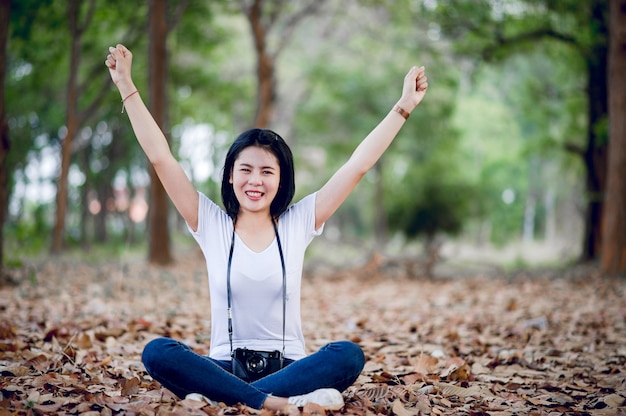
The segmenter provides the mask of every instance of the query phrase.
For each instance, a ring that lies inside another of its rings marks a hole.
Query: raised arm
[[[316,198],[316,229],[320,227],[339,207],[365,174],[379,159],[392,142],[412,111],[422,100],[428,87],[427,79],[424,67],[412,67],[405,77],[401,97],[393,108],[386,116],[366,137],[355,150],[347,162],[343,165],[337,171],[319,191]]]
[[[132,58],[132,52],[119,43],[116,47],[110,47],[105,63],[108,68],[112,79],[119,91],[123,102],[123,108],[128,115],[133,129],[139,143],[155,170],[165,190],[179,212],[193,230],[197,230],[198,222],[198,210],[199,198],[196,190],[180,165],[173,155],[162,131],[146,107],[132,80],[131,74]]]

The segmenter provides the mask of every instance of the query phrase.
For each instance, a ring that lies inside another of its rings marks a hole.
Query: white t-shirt
[[[283,306],[282,269],[276,237],[266,249],[258,253],[251,250],[236,234],[231,269],[231,300],[233,319],[233,349],[244,348],[267,351],[282,350]],[[231,360],[228,331],[227,296],[227,267],[233,228],[233,222],[223,209],[200,192],[197,232],[190,231],[198,243],[206,259],[211,305],[211,332],[210,357],[221,360]],[[287,209],[279,218],[278,231],[285,260],[287,297],[285,321],[285,357],[291,359],[298,359],[306,356],[300,316],[300,303],[301,281],[305,251],[314,237],[321,234],[323,226],[315,231],[315,193],[309,195]]]

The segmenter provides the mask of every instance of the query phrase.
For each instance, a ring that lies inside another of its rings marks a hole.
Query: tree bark
[[[267,128],[273,123],[277,102],[276,62],[282,51],[290,41],[293,32],[303,20],[314,14],[322,7],[324,0],[308,0],[293,8],[293,2],[285,1],[264,2],[263,0],[252,0],[248,1],[240,0],[242,9],[248,20],[251,29],[255,51],[257,56],[257,96],[254,126],[260,128]],[[277,40],[275,46],[270,49],[267,43],[268,33],[275,27],[280,27],[280,34],[275,35]]]
[[[8,210],[8,177],[7,160],[10,144],[9,132],[6,114],[5,91],[5,84],[7,61],[7,49],[9,34],[10,10],[10,0],[0,0],[0,284],[2,283],[4,274],[4,226]]]
[[[167,62],[167,52],[166,43],[168,31],[167,18],[167,2],[163,0],[151,0],[149,6],[149,29],[150,33],[149,48],[149,83],[150,87],[149,104],[150,110],[155,120],[164,132],[168,132],[166,112]],[[149,244],[149,262],[162,265],[171,263],[173,259],[171,254],[168,221],[168,197],[153,167],[149,165],[149,172],[151,180],[150,189],[150,206],[148,223],[150,233]]]
[[[374,170],[376,175],[374,198],[375,232],[375,242],[378,250],[382,250],[385,246],[387,242],[388,228],[387,216],[385,213],[384,200],[385,189],[383,175],[384,170],[383,167],[384,163],[383,160],[379,160],[374,166]]]
[[[79,70],[81,55],[81,45],[83,34],[90,23],[94,14],[96,5],[94,0],[89,0],[87,13],[81,18],[80,8],[84,0],[67,0],[67,18],[70,34],[70,61],[68,79],[66,87],[66,135],[63,139],[61,153],[61,170],[57,181],[56,214],[55,223],[52,236],[51,253],[58,253],[63,250],[65,231],[65,222],[67,209],[68,187],[68,177],[73,151],[73,142],[82,123],[95,112],[108,88],[108,84],[103,84],[99,96],[91,102],[90,106],[83,111],[79,109],[78,102],[79,92],[81,88],[79,81]],[[88,82],[93,81],[89,78]]]
[[[595,29],[598,40],[586,57],[588,72],[587,86],[588,108],[587,146],[582,156],[586,167],[586,189],[588,201],[586,209],[584,239],[581,260],[585,261],[598,259],[602,251],[602,219],[604,207],[604,195],[606,191],[607,144],[604,138],[598,130],[598,126],[606,120],[608,113],[608,96],[606,79],[607,75],[608,55],[608,20],[607,0],[593,1],[591,12],[591,21]]]
[[[82,31],[79,27],[79,18],[80,0],[69,0],[67,4],[67,15],[71,38],[70,53],[70,61],[68,79],[66,87],[66,135],[63,139],[62,143],[61,158],[61,171],[57,183],[56,210],[56,219],[53,231],[53,236],[51,249],[52,253],[58,253],[62,251],[64,242],[65,226],[65,220],[67,208],[68,188],[68,177],[72,153],[72,143],[78,129],[79,123],[77,115],[77,89],[78,71],[80,59],[80,46]]]
[[[604,273],[611,275],[619,275],[626,276],[626,0],[610,0],[610,29],[608,74],[609,94],[609,132],[607,184],[605,196],[605,207],[603,219],[603,239],[601,261],[601,267]]]
[[[88,227],[90,215],[89,212],[89,201],[88,203],[89,188],[87,184],[90,180],[86,180],[82,187],[80,189],[80,198],[81,202],[80,211],[80,244],[83,250],[90,250],[90,245]],[[78,156],[80,169],[84,172],[89,172],[89,156],[86,150],[83,149]]]
[[[263,25],[262,20],[262,8],[263,2],[260,0],[256,0],[246,12],[252,32],[254,45],[257,57],[257,90],[256,111],[254,125],[259,128],[266,128],[270,125],[274,111],[276,95],[276,87],[274,63],[274,57],[269,53],[266,42],[267,30]]]

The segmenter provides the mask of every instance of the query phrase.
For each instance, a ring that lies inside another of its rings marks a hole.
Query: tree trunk
[[[602,231],[602,218],[604,193],[606,189],[607,145],[604,139],[599,133],[597,129],[600,124],[605,121],[608,113],[607,102],[608,95],[606,82],[607,70],[608,48],[607,43],[604,39],[608,39],[607,5],[605,0],[593,2],[591,13],[591,20],[596,29],[597,36],[602,39],[593,46],[587,59],[588,71],[588,84],[587,88],[588,102],[588,116],[587,147],[583,155],[586,168],[586,188],[588,200],[585,221],[585,228],[582,257],[583,261],[597,259],[601,254]]]
[[[388,228],[387,216],[385,212],[384,202],[385,200],[384,196],[385,188],[383,178],[383,161],[379,160],[374,166],[376,177],[374,198],[375,232],[375,241],[377,249],[382,250],[387,242]]]
[[[276,82],[274,75],[274,61],[272,57],[267,54],[264,50],[257,50],[258,54],[258,61],[257,74],[259,82],[258,86],[257,105],[255,121],[255,126],[261,128],[267,128],[271,123],[275,109]]]
[[[609,92],[609,130],[607,186],[605,196],[605,205],[603,221],[603,240],[601,258],[602,271],[609,275],[626,275],[626,77],[626,0],[610,0],[610,19],[609,64],[608,76]]]
[[[5,89],[5,82],[7,62],[7,49],[9,34],[10,8],[10,0],[0,0],[0,286],[2,282],[4,274],[4,235],[3,231],[8,211],[8,179],[7,158],[10,144],[8,124],[6,116]]]
[[[114,196],[109,182],[102,182],[96,189],[96,191],[100,205],[100,211],[95,216],[91,216],[93,220],[94,228],[94,240],[99,243],[103,243],[107,241],[107,237],[106,221],[109,216],[109,202]]]
[[[149,50],[149,83],[150,87],[149,104],[150,110],[155,120],[164,132],[170,131],[166,125],[167,50],[166,43],[168,31],[167,22],[167,2],[163,0],[151,0],[149,6],[150,13],[149,20],[150,31]],[[149,172],[151,180],[150,191],[150,197],[149,228],[150,232],[149,245],[149,262],[156,264],[167,264],[172,262],[168,222],[168,197],[153,167],[149,166]]]
[[[65,231],[65,220],[67,208],[68,188],[68,175],[71,162],[72,150],[72,143],[78,129],[79,123],[77,115],[77,88],[78,72],[80,57],[80,44],[82,32],[79,28],[78,18],[79,19],[80,0],[69,0],[67,4],[67,15],[71,38],[69,75],[66,90],[66,136],[63,138],[61,156],[61,171],[57,183],[56,210],[56,219],[53,231],[53,237],[51,250],[54,254],[61,252],[63,248]]]
[[[89,180],[85,180],[85,182],[80,189],[80,198],[81,202],[80,213],[80,245],[83,250],[90,250],[90,243],[88,227],[90,217],[88,197],[89,195]],[[80,169],[84,172],[89,172],[89,155],[87,149],[82,149],[78,156]]]
[[[246,15],[248,18],[252,33],[257,59],[257,95],[255,121],[254,125],[259,128],[267,128],[271,123],[274,110],[276,95],[276,83],[274,73],[274,57],[270,55],[266,45],[267,30],[262,23],[262,1],[256,0],[247,11]]]
[[[252,32],[253,42],[257,57],[257,96],[254,126],[261,128],[268,128],[274,121],[277,99],[276,63],[280,54],[292,38],[292,33],[304,19],[316,13],[324,5],[324,0],[310,0],[299,2],[278,1],[274,2],[265,2],[261,0],[241,0],[242,9],[248,20]],[[272,30],[281,32],[274,35],[276,41],[270,50],[267,43],[268,33]]]

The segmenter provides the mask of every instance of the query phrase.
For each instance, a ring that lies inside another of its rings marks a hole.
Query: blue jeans
[[[216,360],[193,352],[187,345],[169,338],[158,338],[148,343],[143,351],[142,360],[147,371],[152,377],[182,399],[189,393],[199,393],[212,400],[232,405],[241,403],[259,410],[268,396],[287,397],[309,393],[320,388],[332,388],[343,391],[355,381],[364,367],[364,354],[358,345],[348,341],[333,342],[326,345],[317,352],[299,360],[286,360],[287,366],[277,372],[251,383],[246,382],[231,374],[231,362]]]

